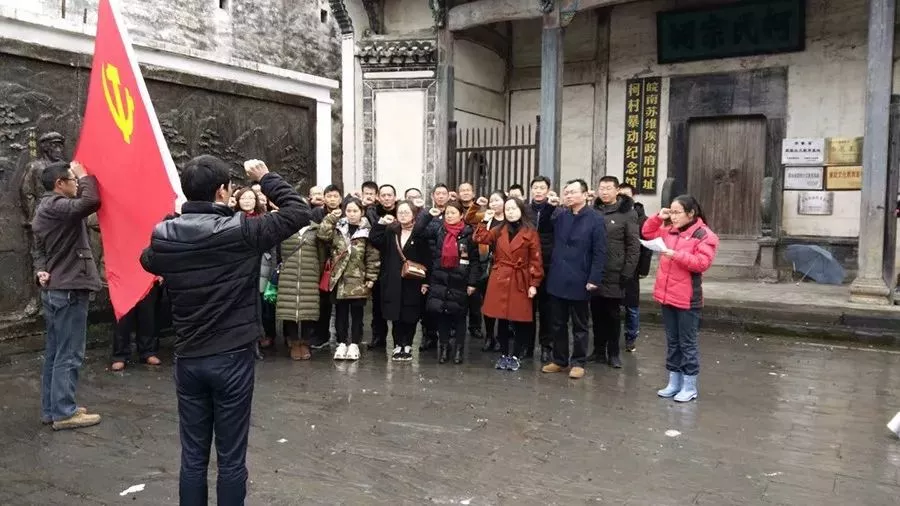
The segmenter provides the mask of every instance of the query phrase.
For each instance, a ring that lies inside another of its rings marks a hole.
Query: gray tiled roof
[[[360,59],[362,65],[377,66],[402,66],[406,65],[415,66],[435,64],[437,57],[436,41],[432,40],[408,40],[363,40],[358,43],[356,53]]]

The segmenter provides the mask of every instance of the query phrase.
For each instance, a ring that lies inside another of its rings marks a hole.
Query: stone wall
[[[339,80],[341,60],[340,32],[336,21],[331,14],[326,0],[307,0],[292,2],[277,0],[119,0],[130,35],[136,44],[160,48],[175,52],[202,51],[224,58],[233,58]],[[96,23],[98,0],[65,0],[65,17],[63,17],[62,0],[0,0],[0,6],[30,13],[50,22],[76,25],[84,23],[91,25]],[[334,180],[340,181],[342,171],[340,94],[334,92],[332,172]]]

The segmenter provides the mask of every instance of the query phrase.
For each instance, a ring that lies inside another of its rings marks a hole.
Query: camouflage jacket
[[[370,296],[372,291],[365,283],[377,281],[380,267],[380,253],[370,242],[368,237],[371,228],[367,219],[362,217],[358,230],[350,237],[349,232],[349,224],[345,218],[339,219],[332,215],[327,215],[322,222],[317,233],[319,239],[331,247],[331,257],[332,267],[329,290],[336,293],[336,299],[364,299]]]

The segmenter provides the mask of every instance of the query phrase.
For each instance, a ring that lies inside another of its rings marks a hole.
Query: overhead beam
[[[447,26],[449,30],[456,31],[463,30],[477,26],[501,22],[540,18],[544,14],[540,11],[538,0],[478,0],[451,8],[447,15]],[[633,2],[638,0],[580,0],[575,7],[575,11],[580,11]]]

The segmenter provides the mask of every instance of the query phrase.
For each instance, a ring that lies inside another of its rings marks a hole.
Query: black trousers
[[[366,299],[338,299],[335,305],[335,327],[338,343],[351,344],[360,344],[363,336],[363,318]]]
[[[265,335],[264,337],[272,339],[276,337],[276,309],[274,305],[262,299],[262,294],[260,294],[261,302],[261,317]]]
[[[529,323],[528,328],[530,341],[533,345],[537,337],[539,345],[543,348],[548,348],[553,346],[552,317],[550,303],[550,295],[547,293],[544,282],[538,288],[537,296],[532,300],[533,310],[533,321]]]
[[[414,337],[416,330],[417,322],[409,323],[401,321],[394,321],[392,324],[392,334],[394,342],[394,346],[398,346],[403,347],[408,346],[412,346]]]
[[[320,310],[318,323],[314,335],[315,340],[313,344],[324,344],[330,341],[331,335],[330,329],[332,312],[332,304],[330,292],[324,292],[319,290],[319,304]]]
[[[483,316],[484,320],[485,334],[486,337],[496,337],[497,327],[497,319],[487,316]]]
[[[388,330],[387,322],[383,316],[382,311],[380,283],[376,282],[373,288],[372,295],[373,304],[372,313],[372,322],[371,326],[372,330],[372,343],[382,343],[386,341]]]
[[[475,292],[468,297],[468,330],[470,335],[475,338],[480,338],[483,336],[482,332],[483,328],[482,323],[482,310],[487,284],[487,280],[482,280],[478,285]]]
[[[283,332],[284,336],[289,342],[298,341],[304,344],[310,344],[312,338],[315,332],[318,321],[304,321],[298,322],[290,320],[284,320],[282,323]]]
[[[562,367],[573,366],[583,367],[586,361],[587,355],[589,330],[588,325],[590,309],[590,304],[588,300],[580,300],[576,301],[558,298],[551,295],[550,303],[553,326],[553,334],[555,338],[553,349],[553,362]],[[569,350],[569,322],[570,318],[572,325],[573,349],[570,357]]]
[[[529,346],[533,346],[533,342],[530,331],[531,322],[517,322],[501,319],[497,321],[498,337],[504,354],[517,357],[523,357],[528,350]]]
[[[116,323],[113,339],[112,361],[127,362],[131,357],[131,336],[134,332],[138,353],[142,361],[157,354],[159,350],[159,343],[157,319],[161,288],[158,284],[154,284],[147,296],[143,299],[128,313]]]
[[[451,339],[455,339],[457,344],[463,344],[465,340],[466,322],[464,315],[434,314],[435,321],[436,319],[438,339],[441,344],[447,344]]]
[[[174,372],[178,402],[180,441],[182,446],[179,492],[181,506],[205,506],[208,502],[207,477],[211,446],[214,436],[218,462],[217,494],[219,506],[243,506],[246,493],[247,472],[246,460],[255,374],[255,353],[250,347],[240,350],[199,358],[176,358]]]
[[[593,323],[594,353],[598,361],[619,356],[620,352],[621,320],[621,309],[622,299],[617,298],[593,297],[590,302],[591,314]]]
[[[422,316],[421,325],[422,325],[424,341],[432,340],[433,341],[437,341],[438,336],[438,332],[436,316],[432,313],[426,311],[426,306],[427,296],[422,296]]]

